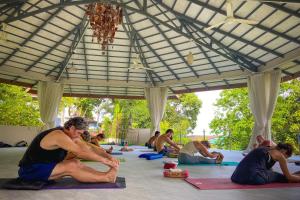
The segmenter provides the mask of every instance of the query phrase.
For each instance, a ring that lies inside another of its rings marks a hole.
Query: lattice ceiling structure
[[[124,98],[144,98],[144,87],[169,87],[169,96],[189,92],[233,88],[246,86],[247,78],[250,74],[281,68],[284,80],[300,77],[300,5],[299,1],[288,1],[284,3],[275,1],[271,2],[236,0],[232,1],[234,16],[238,18],[256,20],[259,24],[249,25],[236,23],[224,24],[216,28],[205,31],[207,27],[222,20],[226,17],[226,1],[222,0],[125,0],[111,1],[97,0],[0,0],[0,20],[3,32],[8,37],[0,42],[0,82],[22,85],[31,88],[32,93],[36,91],[38,81],[51,81],[60,82],[65,85],[64,96],[78,96]],[[123,9],[123,23],[119,27],[114,42],[103,55],[99,44],[92,41],[92,31],[85,15],[86,3],[101,2],[121,5]],[[130,69],[138,55],[141,66],[151,69]],[[194,59],[192,64],[188,63],[186,57],[191,51]]]

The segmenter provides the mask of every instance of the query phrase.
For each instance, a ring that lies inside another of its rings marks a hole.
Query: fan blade
[[[233,17],[233,6],[231,0],[228,0],[227,2],[226,11],[227,17]]]
[[[215,24],[210,26],[210,27],[205,28],[204,31],[207,31],[219,26],[225,23],[227,21],[222,21],[220,22]]]
[[[229,20],[235,22],[239,23],[252,25],[253,24],[258,24],[258,21],[252,20],[240,19],[234,18]]]

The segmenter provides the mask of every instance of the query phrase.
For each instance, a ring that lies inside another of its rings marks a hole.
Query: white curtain
[[[166,106],[168,89],[165,87],[160,87],[162,88],[156,87],[154,88],[145,88],[145,95],[148,105],[148,107],[151,119],[152,125],[151,131],[151,135],[154,135],[155,130],[156,131],[160,131],[160,123],[162,118],[163,118],[165,107]]]
[[[250,104],[250,108],[254,117],[255,121],[253,129],[252,134],[247,150],[251,150],[253,146],[256,142],[256,135],[262,135],[266,139],[271,140],[271,120],[273,112],[274,111],[280,86],[281,74],[281,70],[274,70],[274,71],[257,74],[248,77],[248,85]]]
[[[55,119],[57,115],[59,104],[61,100],[63,92],[63,84],[52,82],[48,82],[40,81],[38,84],[38,96],[40,111],[41,119],[44,123],[45,124],[43,128],[44,129],[53,128],[55,125]]]

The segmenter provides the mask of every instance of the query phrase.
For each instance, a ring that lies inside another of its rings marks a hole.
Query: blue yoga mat
[[[179,163],[178,166],[236,166],[240,163],[236,162],[225,162],[227,161],[223,162],[220,164],[211,164],[207,163],[191,164],[183,164]]]
[[[145,159],[150,160],[159,159],[163,157],[163,154],[153,153],[147,153],[139,155],[139,158],[147,158]]]
[[[109,154],[114,155],[123,155],[123,153],[121,152],[112,152]]]
[[[137,157],[142,158],[147,158],[149,156],[153,155],[157,155],[157,153],[144,153],[142,154],[141,154]]]

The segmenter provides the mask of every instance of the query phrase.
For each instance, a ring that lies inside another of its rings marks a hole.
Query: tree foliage
[[[247,88],[240,89],[224,90],[221,94],[215,105],[217,107],[217,111],[215,117],[210,123],[210,127],[214,133],[221,136],[216,144],[219,148],[230,149],[228,148],[239,150],[246,148],[250,139],[252,128],[254,124],[254,118],[250,111],[249,104],[248,92]],[[296,148],[297,146],[296,135],[300,133],[300,103],[296,103],[296,99],[300,96],[300,80],[294,80],[292,81],[281,84],[278,98],[275,110],[272,119],[272,136],[275,142],[287,142],[292,143]]]
[[[4,84],[0,84],[0,123],[3,125],[8,125],[31,126],[40,126],[43,124],[40,120],[40,116],[38,102],[32,98],[30,94],[26,93],[22,87]]]
[[[183,139],[187,134],[191,133],[196,126],[197,119],[200,109],[202,105],[202,101],[193,93],[187,93],[189,94],[184,94],[179,96],[179,99],[170,100],[169,99],[167,103],[164,117],[161,123],[161,131],[164,132],[168,129],[170,128],[174,130],[174,141],[184,143],[185,139]]]
[[[189,133],[195,128],[198,114],[201,107],[202,103],[195,94],[184,94],[179,97],[179,99],[173,100],[168,100],[167,103],[164,117],[161,123],[161,132],[165,132],[167,129],[171,128],[175,131],[174,140],[183,142],[185,141],[184,136]],[[110,135],[115,136],[119,135],[115,132],[120,132],[120,138],[125,138],[126,132],[124,132],[130,124],[134,128],[151,128],[151,122],[150,115],[148,109],[146,100],[115,100],[114,105],[115,109],[112,121],[107,119],[109,118],[106,118],[103,126],[108,130],[109,125],[110,127]]]
[[[80,116],[90,119],[95,119],[95,115],[98,122],[100,121],[104,130],[107,135],[115,138],[124,139],[126,136],[128,127],[137,128],[151,128],[151,121],[146,100],[114,100],[102,99],[80,98],[63,97],[59,109],[60,113],[64,119],[66,115],[65,110],[67,111],[69,117]],[[1,118],[1,123],[4,124],[33,126],[36,125],[40,125],[38,103],[20,87],[1,84],[0,104]],[[171,128],[175,131],[174,140],[184,142],[184,136],[189,133],[195,128],[198,114],[201,107],[202,103],[195,94],[185,94],[179,96],[179,99],[168,100],[167,103],[164,117],[161,123],[161,132],[165,132],[167,129]]]

